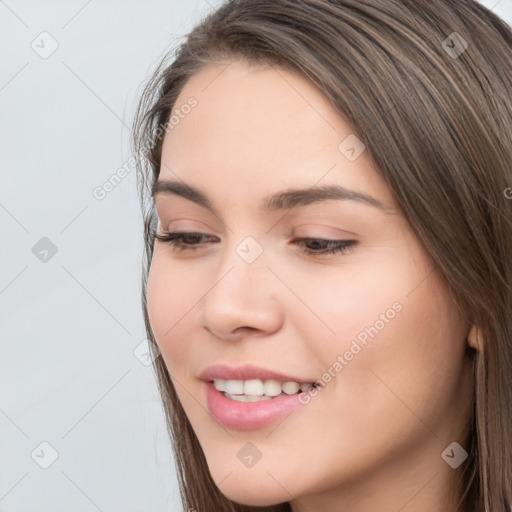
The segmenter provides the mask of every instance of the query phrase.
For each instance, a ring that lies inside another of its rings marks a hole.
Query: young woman
[[[226,2],[197,25],[177,51],[164,58],[142,95],[133,129],[145,219],[146,260],[143,276],[143,307],[156,370],[179,475],[184,510],[203,512],[248,511],[510,512],[512,504],[512,30],[494,14],[473,0],[235,0]]]

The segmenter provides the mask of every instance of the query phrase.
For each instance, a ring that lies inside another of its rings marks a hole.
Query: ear
[[[480,352],[483,348],[482,344],[481,333],[480,329],[475,325],[473,325],[467,337],[467,341],[469,346]]]

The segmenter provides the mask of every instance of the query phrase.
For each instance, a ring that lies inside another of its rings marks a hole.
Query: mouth
[[[309,390],[318,386],[311,384],[300,383],[289,381],[284,382],[274,381],[255,381],[254,379],[246,381],[239,381],[215,379],[214,381],[203,382],[208,410],[215,421],[224,427],[242,431],[253,430],[269,427],[282,421],[295,410],[305,405],[308,401],[304,400]]]

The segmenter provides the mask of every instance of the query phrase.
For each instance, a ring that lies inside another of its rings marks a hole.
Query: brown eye
[[[302,246],[305,253],[312,255],[322,255],[338,253],[344,254],[349,252],[357,242],[356,240],[327,240],[316,238],[301,238],[294,241],[295,242],[299,242]],[[312,248],[307,246],[312,244]]]
[[[173,248],[180,251],[185,250],[198,250],[200,243],[197,239],[206,238],[215,238],[201,233],[191,233],[169,232],[164,232],[163,234],[159,234],[155,235],[155,238],[162,242],[171,244]],[[185,239],[185,243],[183,242]]]

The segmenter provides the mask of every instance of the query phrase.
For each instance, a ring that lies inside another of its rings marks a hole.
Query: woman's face
[[[181,402],[202,447],[214,481],[228,498],[244,504],[267,505],[291,500],[297,510],[315,511],[344,504],[348,510],[441,510],[440,497],[454,490],[453,482],[464,465],[454,470],[441,455],[454,440],[463,446],[472,393],[470,366],[464,358],[468,328],[426,253],[398,208],[388,187],[373,168],[368,152],[325,98],[309,81],[282,69],[232,62],[225,68],[211,67],[188,80],[173,110],[174,117],[163,143],[162,165],[155,197],[159,221],[158,232],[198,233],[178,240],[186,246],[182,251],[169,242],[156,240],[147,291],[151,326]],[[234,396],[233,400],[214,387],[213,380]],[[315,380],[319,388],[295,394]],[[182,188],[198,190],[208,204]],[[453,460],[460,461],[465,455],[456,447]],[[319,187],[337,187],[326,197]],[[287,192],[281,201],[267,198]],[[339,252],[324,253],[338,246]]]

